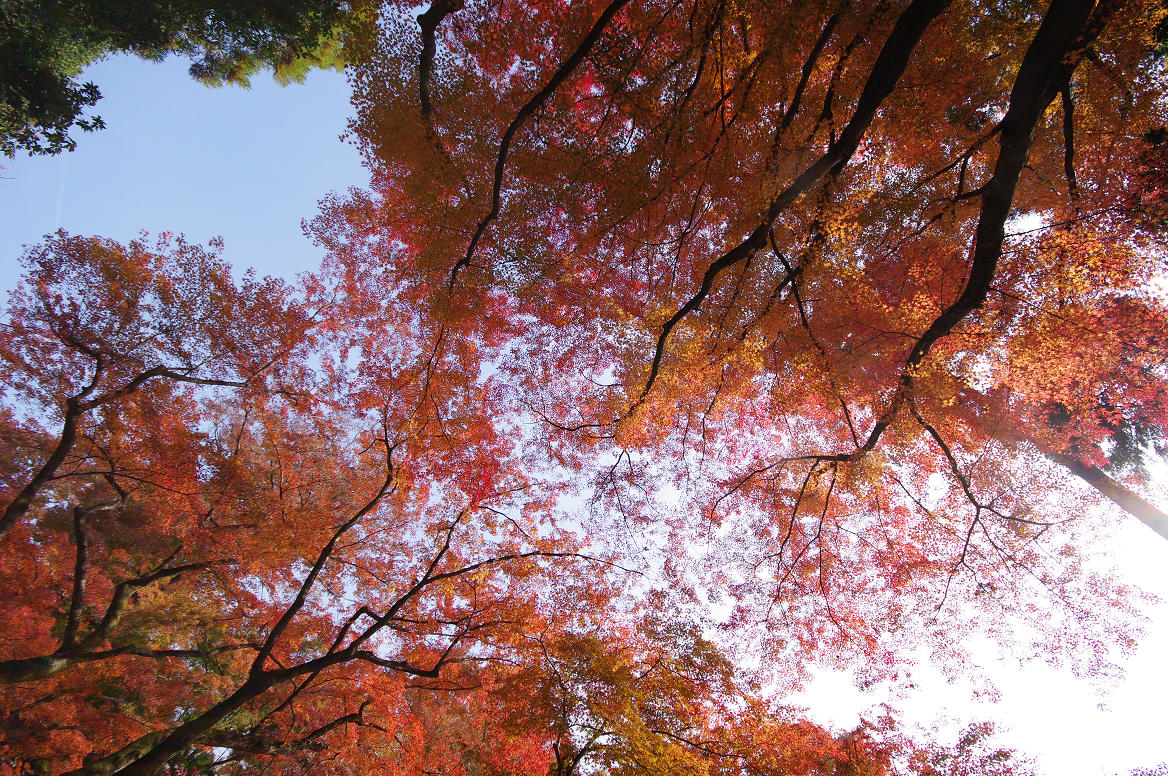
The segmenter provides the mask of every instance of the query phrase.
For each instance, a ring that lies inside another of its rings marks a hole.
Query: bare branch
[[[781,136],[790,126],[800,107],[802,97],[813,71],[824,48],[830,39],[839,20],[839,13],[834,13],[827,21],[819,37],[814,44],[803,66],[800,79],[797,85],[791,102],[784,114],[777,134]]]
[[[1064,172],[1067,180],[1068,194],[1077,214],[1079,198],[1079,192],[1076,174],[1074,166],[1075,148],[1074,143],[1074,103],[1071,91],[1071,85],[1069,81],[1060,88],[1063,119],[1062,123],[1064,142]]]

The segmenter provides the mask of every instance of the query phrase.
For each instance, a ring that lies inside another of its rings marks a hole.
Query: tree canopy
[[[357,48],[364,4],[326,0],[254,0],[246,3],[223,0],[4,0],[0,5],[0,152],[11,157],[18,149],[35,154],[56,154],[76,147],[70,129],[91,131],[105,126],[100,117],[85,113],[101,98],[97,85],[76,81],[85,66],[110,54],[128,52],[157,61],[172,53],[191,58],[190,75],[208,84],[236,83],[246,85],[249,75],[262,68],[271,68],[281,81],[300,79],[309,67],[342,67],[344,41]]]
[[[818,660],[854,665],[866,682],[895,678],[922,645],[956,671],[962,635],[977,631],[1041,650],[1088,675],[1112,672],[1139,633],[1139,595],[1083,560],[1092,538],[1121,508],[1167,538],[1168,519],[1153,502],[1143,466],[1166,432],[1166,116],[1161,3],[1064,0],[1043,4],[936,0],[748,3],[729,0],[552,3],[436,0],[427,7],[387,1],[352,73],[355,115],[350,128],[373,176],[370,188],[329,195],[308,228],[325,257],[319,270],[292,281],[232,275],[220,251],[167,234],[126,244],[59,232],[30,250],[0,333],[3,451],[0,460],[0,605],[11,628],[0,637],[1,769],[20,774],[287,773],[849,775],[1023,773],[1026,765],[987,744],[988,726],[973,726],[953,748],[907,738],[890,716],[832,732],[780,702]]]

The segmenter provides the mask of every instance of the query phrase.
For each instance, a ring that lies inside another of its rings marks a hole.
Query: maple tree
[[[479,363],[469,341],[442,356],[401,333],[420,325],[411,306],[379,301],[335,266],[297,287],[247,276],[237,284],[217,253],[168,235],[127,245],[60,233],[27,255],[29,276],[11,297],[2,350],[10,403],[5,414],[5,620],[0,686],[7,716],[0,765],[11,773],[151,774],[164,765],[185,773],[242,773],[258,767],[329,773],[361,768],[382,772],[570,773],[633,764],[660,772],[703,771],[715,757],[718,772],[770,772],[776,763],[810,774],[851,766],[873,774],[890,772],[893,753],[917,757],[917,747],[879,726],[838,737],[739,689],[732,663],[685,618],[621,613],[619,557],[593,555],[552,519],[558,488],[535,480],[491,416],[492,389],[466,390]]]
[[[1031,573],[1065,600],[1083,604],[1092,593],[1044,559],[1048,546],[1074,554],[1067,521],[1090,503],[1070,474],[1168,536],[1168,519],[1140,491],[1140,447],[1160,439],[1164,427],[1163,251],[1161,62],[1156,44],[1164,10],[1154,3],[920,3],[592,3],[535,12],[524,4],[430,8],[440,46],[417,46],[412,18],[390,19],[372,60],[357,67],[354,130],[373,172],[373,192],[336,202],[331,224],[358,223],[391,268],[428,277],[433,313],[475,330],[499,307],[525,323],[505,368],[553,453],[595,475],[597,497],[625,518],[656,526],[677,579],[700,578],[745,622],[770,622],[799,633],[803,646],[849,643],[865,653],[905,623],[931,617],[954,584],[991,606],[1012,598],[1010,578]],[[664,481],[686,493],[686,507],[658,520],[650,497]]]
[[[615,600],[625,573],[611,553],[597,557],[552,519],[558,488],[535,480],[491,414],[496,399],[489,385],[467,391],[480,365],[470,341],[441,355],[404,334],[420,324],[412,310],[348,286],[339,266],[296,287],[248,276],[237,284],[216,252],[167,235],[126,245],[60,233],[27,255],[29,276],[11,298],[2,349],[9,404],[4,417],[5,479],[4,647],[0,675],[6,722],[0,760],[6,773],[151,774],[163,765],[189,773],[241,773],[257,767],[341,773],[355,767],[404,773],[468,767],[498,773],[570,771],[564,761],[650,757],[661,772],[697,768],[702,744],[684,737],[706,731],[727,747],[740,746],[724,726],[725,705],[742,698],[729,663],[692,623],[618,625]],[[780,720],[759,706],[778,747],[796,746],[802,763],[867,761],[886,771],[889,747],[835,737],[808,722]],[[578,751],[580,716],[605,724]],[[363,353],[355,368],[347,354],[357,346]],[[731,748],[718,756],[746,758]]]
[[[896,679],[919,644],[959,661],[960,635],[978,627],[1009,641],[1031,639],[1088,672],[1106,672],[1138,628],[1138,594],[1079,561],[1098,493],[1168,536],[1168,521],[1143,490],[1142,455],[1165,434],[1165,116],[1159,3],[797,2],[434,2],[426,8],[386,1],[367,55],[353,68],[356,137],[373,176],[370,189],[329,196],[308,228],[326,256],[320,269],[293,282],[233,276],[218,252],[168,235],[127,245],[58,233],[26,255],[28,277],[11,297],[0,345],[4,384],[0,600],[11,629],[0,637],[0,693],[7,713],[0,767],[14,773],[456,773],[950,774],[1021,771],[975,727],[952,749],[909,742],[888,719],[833,734],[768,698],[801,682],[813,660],[852,661],[866,682]],[[1032,633],[1012,633],[1002,614],[1030,615]]]

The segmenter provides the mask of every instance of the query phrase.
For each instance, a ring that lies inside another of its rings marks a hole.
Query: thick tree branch
[[[1104,496],[1138,519],[1162,537],[1168,540],[1168,515],[1143,498],[1112,478],[1096,467],[1086,465],[1073,456],[1058,453],[1040,448],[1047,457],[1066,468]]]
[[[63,776],[111,776],[131,764],[145,753],[168,732],[164,730],[150,733],[140,737],[114,753],[100,758],[86,758],[83,767],[69,772]]]
[[[712,290],[714,282],[722,272],[764,248],[770,228],[781,212],[809,191],[828,174],[837,174],[847,163],[858,147],[864,133],[874,119],[878,108],[892,91],[907,65],[909,58],[929,25],[948,5],[951,0],[915,0],[901,15],[881,50],[860,96],[853,116],[839,137],[820,158],[800,175],[772,201],[762,223],[744,240],[729,250],[711,264],[704,274],[699,288],[663,326],[655,347],[648,377],[640,396],[627,413],[626,418],[646,400],[658,375],[669,336],[675,327],[691,312],[697,309]]]
[[[74,566],[72,591],[65,629],[62,638],[62,644],[66,649],[74,645],[80,616],[84,603],[84,597],[88,567],[88,537],[85,532],[83,521],[85,516],[85,511],[80,507],[75,507],[73,511],[73,530],[76,549],[76,557]]]
[[[1077,213],[1078,210],[1079,192],[1074,164],[1075,153],[1074,136],[1074,103],[1071,91],[1071,85],[1068,80],[1060,90],[1063,119],[1062,123],[1064,142],[1064,172],[1067,182],[1068,194]]]
[[[416,18],[422,33],[422,49],[419,59],[418,69],[419,79],[419,100],[423,118],[429,125],[432,112],[432,105],[430,93],[430,84],[436,50],[436,30],[447,15],[459,10],[464,6],[464,0],[434,0],[428,9]]]
[[[101,620],[91,633],[77,645],[80,650],[90,650],[104,642],[120,619],[129,600],[134,591],[160,580],[181,575],[188,572],[202,570],[215,564],[212,562],[199,562],[170,567],[164,567],[142,576],[121,582],[116,587],[110,602]]]
[[[80,408],[77,398],[70,398],[66,403],[66,407],[63,426],[56,445],[43,465],[25,486],[6,507],[0,519],[0,538],[4,537],[14,524],[21,519],[31,506],[33,500],[46,483],[50,481],[75,444],[79,427],[84,411]]]
[[[573,557],[588,560],[595,560],[579,554],[535,551],[497,556],[447,572],[435,575],[436,564],[446,552],[440,551],[424,576],[394,603],[389,611],[343,649],[325,654],[301,664],[278,669],[253,671],[247,681],[226,698],[157,739],[139,757],[119,771],[127,776],[149,776],[185,747],[207,735],[223,719],[278,684],[298,677],[320,672],[324,668],[357,659],[373,662],[388,668],[419,676],[430,676],[450,661],[451,643],[435,668],[420,669],[406,662],[382,658],[370,650],[362,650],[361,646],[383,628],[398,610],[431,584],[446,579],[469,574],[492,565],[536,557]],[[99,772],[83,768],[66,776],[89,776]],[[456,641],[475,629],[486,626],[481,623],[463,632]],[[449,535],[443,547],[449,548]]]
[[[85,652],[64,649],[49,655],[28,658],[0,661],[0,684],[18,683],[46,679],[74,666],[125,656],[141,657],[155,659],[180,658],[205,658],[231,651],[259,648],[253,644],[231,644],[207,649],[154,649],[124,645],[101,651]]]
[[[1004,229],[1020,174],[1026,163],[1037,124],[1046,108],[1069,78],[1086,48],[1099,34],[1114,3],[1104,0],[1097,8],[1088,0],[1053,0],[1022,62],[1012,91],[1008,110],[1000,125],[1000,149],[993,176],[981,189],[982,206],[976,231],[968,280],[961,294],[928,328],[914,344],[889,405],[875,424],[866,442],[852,457],[858,457],[871,450],[904,404],[911,396],[915,372],[936,342],[950,332],[967,316],[984,302],[1001,256],[1005,233]]]
[[[1013,87],[1008,110],[999,127],[1000,150],[992,178],[981,188],[982,205],[976,232],[969,277],[961,295],[929,327],[913,346],[893,395],[863,445],[849,453],[788,457],[773,465],[804,459],[818,462],[858,460],[872,450],[905,403],[911,400],[915,372],[936,342],[983,303],[992,282],[1002,250],[1005,234],[1004,229],[1019,178],[1027,159],[1036,126],[1046,108],[1069,78],[1089,45],[1101,31],[1117,3],[1105,0],[1096,6],[1088,0],[1053,0],[1024,57]],[[1122,506],[1129,503],[1149,525],[1158,524],[1162,513],[1136,497],[1117,492],[1118,483],[1110,485],[1098,476],[1086,471],[1083,478]]]
[[[101,620],[84,639],[77,640],[88,569],[88,538],[82,521],[89,513],[116,506],[112,503],[74,509],[73,526],[77,549],[71,598],[61,645],[56,651],[48,655],[0,661],[0,683],[15,683],[47,678],[75,665],[127,655],[150,657],[185,657],[208,656],[217,652],[244,647],[248,645],[227,646],[209,650],[186,650],[176,649],[156,650],[125,645],[98,651],[97,647],[106,641],[134,591],[165,578],[176,577],[183,573],[209,567],[212,563],[194,563],[171,567],[165,567],[181,549],[181,545],[151,573],[118,583]]]
[[[299,738],[287,740],[255,732],[239,733],[228,731],[213,731],[201,739],[200,743],[209,746],[229,749],[250,754],[273,755],[307,749],[320,751],[326,749],[326,744],[318,740],[333,730],[348,724],[381,728],[364,720],[363,715],[370,702],[366,700],[361,705],[359,711],[341,716]]]

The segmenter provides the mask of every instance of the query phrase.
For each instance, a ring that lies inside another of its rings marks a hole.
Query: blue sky
[[[152,63],[118,56],[91,67],[85,75],[103,90],[98,110],[108,125],[104,131],[78,136],[78,151],[56,157],[0,159],[0,289],[12,287],[19,273],[18,257],[25,245],[60,227],[77,234],[97,234],[124,242],[142,232],[174,231],[202,244],[218,234],[225,238],[225,256],[235,267],[288,277],[316,267],[322,255],[302,234],[300,223],[316,214],[318,201],[330,192],[368,183],[355,148],[339,140],[350,112],[347,81],[338,73],[315,72],[304,83],[282,88],[260,75],[251,89],[207,89],[188,78],[183,61]],[[995,718],[1013,729],[1002,742],[1038,756],[1044,775],[1075,776],[1116,773],[1168,759],[1168,739],[1163,730],[1163,700],[1168,694],[1168,606],[1151,610],[1152,624],[1123,681],[1107,695],[1038,661],[1022,664],[1008,658],[986,668],[1002,692],[997,703],[971,702],[967,688],[950,685],[942,678],[922,679],[920,693],[899,703],[910,720],[930,725],[946,714],[961,720]],[[1126,576],[1168,599],[1168,545],[1131,519],[1109,545],[1096,548],[1099,557],[1114,559]],[[821,675],[796,701],[808,705],[820,720],[838,725],[854,724],[856,711],[868,703],[842,675]],[[1159,493],[1168,485],[1168,468],[1155,475]]]
[[[314,71],[304,83],[282,88],[263,75],[253,79],[253,87],[209,89],[188,78],[184,61],[172,58],[158,65],[121,55],[93,65],[84,76],[98,85],[103,95],[96,109],[108,126],[101,132],[77,134],[78,150],[55,157],[0,159],[0,288],[14,285],[22,248],[59,227],[76,234],[97,234],[125,242],[142,231],[183,233],[190,240],[203,243],[219,234],[226,240],[225,256],[237,269],[253,265],[262,274],[292,275],[318,265],[320,253],[302,234],[300,221],[316,214],[317,203],[326,193],[369,181],[353,145],[339,141],[349,115],[349,90],[342,73]]]

